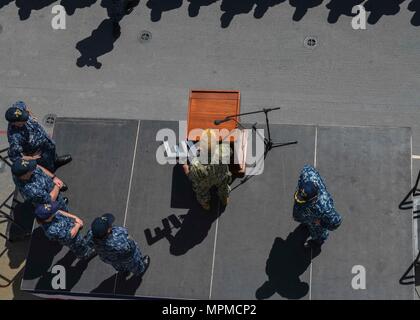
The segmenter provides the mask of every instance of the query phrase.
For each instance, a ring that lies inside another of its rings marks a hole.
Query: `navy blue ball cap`
[[[301,186],[299,188],[295,195],[295,198],[297,202],[302,203],[306,202],[317,196],[318,192],[318,187],[315,183],[311,181],[307,181]]]
[[[115,220],[115,216],[110,213],[107,213],[101,216],[102,217],[95,218],[91,225],[91,229],[94,237],[97,238],[101,238],[105,237],[108,232],[108,229],[113,226],[112,225]]]
[[[8,122],[23,122],[28,120],[29,118],[29,112],[25,110],[23,110],[16,105],[18,105],[17,103],[12,106],[13,107],[8,108],[5,114],[5,117]],[[24,105],[24,104],[22,101],[21,103]]]
[[[52,202],[48,204],[40,204],[36,206],[35,211],[34,213],[37,219],[41,220],[45,220],[49,218],[56,213],[59,209],[59,204],[56,202]]]
[[[34,171],[37,165],[37,164],[36,160],[23,160],[22,158],[18,158],[12,165],[12,169],[11,167],[12,174],[18,177],[19,177],[29,172],[30,172]]]

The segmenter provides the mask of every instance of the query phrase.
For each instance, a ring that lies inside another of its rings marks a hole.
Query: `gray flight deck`
[[[0,110],[3,114],[8,106],[18,100],[24,100],[40,121],[50,114],[66,117],[182,120],[186,118],[189,90],[194,89],[221,90],[241,90],[241,112],[257,111],[262,108],[281,107],[281,111],[271,113],[273,123],[303,125],[334,126],[379,126],[410,127],[412,131],[413,183],[420,169],[420,125],[419,54],[420,0],[317,1],[205,0],[142,0],[121,22],[121,37],[113,38],[109,16],[109,1],[89,0],[0,0]],[[5,253],[0,260],[1,275],[16,279],[14,284],[0,290],[0,299],[23,298],[19,286],[29,241],[12,244],[0,238],[0,251]],[[0,163],[0,198],[5,199],[15,189],[10,172]],[[366,29],[353,29],[352,7],[357,2],[366,7]],[[56,16],[51,9],[60,4],[66,9],[66,29],[54,30],[51,23]],[[73,210],[80,206],[105,206],[111,195],[106,200],[78,203],[73,193],[78,191],[73,186],[70,192]],[[68,176],[74,168],[69,166],[62,171],[70,184],[89,183],[96,180]],[[0,149],[8,147],[6,134],[7,122],[2,115],[0,119]],[[333,250],[332,240],[314,261],[313,270]],[[372,272],[369,263],[367,291],[359,291],[356,296],[371,293],[371,276],[378,277],[385,273]],[[205,240],[180,258],[188,257],[210,239],[211,231]],[[219,222],[222,230],[222,222],[235,204],[233,200]],[[409,191],[389,188],[397,194],[401,193],[398,203]],[[111,278],[99,288],[115,285],[116,279]],[[406,219],[413,216],[409,210],[398,212]],[[150,41],[142,41],[143,31],[151,35]],[[150,245],[150,250],[162,245],[166,239]],[[0,227],[0,232],[5,233],[9,227],[4,222]],[[214,274],[218,273],[219,259],[216,255]],[[318,296],[314,283],[311,287],[313,298]],[[270,252],[274,242],[272,238],[265,252]],[[218,290],[218,279],[214,278],[213,290]],[[342,194],[332,189],[337,201]],[[81,209],[84,216],[95,214]],[[278,237],[283,240],[288,235],[279,233]],[[346,212],[346,208],[337,203],[342,212]],[[386,206],[391,199],[377,205]],[[335,183],[328,176],[328,185]],[[346,269],[346,284],[350,277]],[[141,288],[148,286],[145,280]],[[324,175],[334,173],[322,171]],[[124,202],[113,205],[124,206]],[[97,143],[103,143],[100,136]]]
[[[292,218],[293,196],[299,176],[299,172],[305,164],[314,165],[315,133],[315,126],[304,126],[272,125],[271,130],[272,139],[283,141],[289,141],[298,140],[298,144],[274,149],[268,154],[264,166],[264,173],[254,177],[231,192],[230,202],[225,211],[218,221],[218,238],[216,248],[212,295],[213,298],[228,299],[255,299],[257,289],[261,287],[261,293],[268,295],[267,288],[261,286],[269,279],[273,282],[280,281],[283,288],[282,293],[285,297],[294,298],[308,298],[306,285],[300,285],[299,276],[301,281],[309,284],[309,276],[310,252],[303,251],[303,246],[299,246],[299,230],[286,241],[288,235],[293,232],[298,225]],[[277,295],[271,295],[274,299],[281,296]],[[273,246],[275,250],[269,255]],[[267,260],[270,255],[271,259]]]
[[[317,166],[320,172],[324,176],[333,195],[338,209],[343,216],[344,222],[337,232],[332,233],[331,240],[325,247],[320,257],[314,260],[312,268],[312,298],[320,299],[414,299],[414,293],[411,286],[403,286],[398,283],[403,271],[402,266],[409,266],[413,259],[413,251],[410,245],[413,238],[413,228],[411,215],[397,208],[404,190],[409,190],[411,186],[411,177],[410,170],[411,128],[377,128],[367,127],[355,128],[321,127],[318,130]],[[350,284],[353,276],[352,267],[356,265],[360,265],[366,268],[366,290],[354,290]]]
[[[411,129],[376,127],[328,127],[274,124],[271,128],[272,138],[281,141],[298,140],[298,144],[274,149],[267,156],[263,173],[240,185],[240,178],[234,181],[228,206],[224,210],[213,200],[213,212],[207,213],[200,208],[179,165],[159,165],[156,160],[156,151],[160,145],[155,136],[160,129],[169,128],[178,133],[178,121],[80,119],[60,118],[55,123],[54,134],[60,153],[71,152],[75,160],[58,173],[68,185],[71,211],[81,216],[85,222],[85,233],[94,217],[106,212],[115,213],[117,224],[125,225],[144,253],[151,256],[150,268],[141,280],[125,280],[97,258],[87,263],[77,262],[68,251],[46,240],[39,228],[35,227],[21,289],[34,293],[102,297],[139,297],[193,299],[414,299],[414,284],[403,285],[398,282],[413,260],[413,231],[412,216],[398,209],[398,204],[411,187]],[[293,196],[300,170],[304,164],[316,165],[335,200],[336,209],[343,215],[343,225],[332,233],[321,251],[313,252],[302,247],[308,235],[292,218]],[[67,290],[57,292],[51,288],[51,268],[56,264],[67,266]],[[366,290],[352,289],[352,267],[362,265],[366,271]]]
[[[60,119],[56,124],[54,130],[54,136],[60,153],[70,153],[73,157],[73,162],[59,170],[59,174],[70,188],[65,194],[69,199],[69,205],[70,211],[82,217],[86,224],[84,229],[88,228],[90,222],[97,216],[106,212],[115,212],[116,224],[123,224],[133,155],[137,133],[138,121],[116,120]],[[72,291],[83,293],[93,291],[102,294],[114,293],[114,285],[97,288],[104,278],[114,275],[113,268],[95,259],[89,263],[89,269],[82,273],[87,266],[83,263],[74,264],[74,256],[70,255],[65,256],[68,250],[53,245],[44,240],[37,242],[34,238],[31,243],[31,248],[27,261],[28,266],[25,270],[25,274],[22,285],[22,289],[28,289],[51,290],[51,275],[42,270],[46,260],[54,262],[50,265],[60,264],[66,267],[73,264],[67,285]],[[34,230],[35,237],[43,238],[39,228]]]

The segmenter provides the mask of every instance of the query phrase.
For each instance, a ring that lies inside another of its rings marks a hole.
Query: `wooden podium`
[[[237,123],[233,120],[222,123],[219,125],[215,125],[213,121],[223,119],[228,116],[234,115],[240,113],[240,91],[217,91],[195,90],[190,91],[188,114],[188,139],[197,141],[200,137],[195,136],[190,138],[190,133],[192,133],[194,129],[220,129],[218,130],[226,129],[229,131],[233,130],[237,128]],[[240,120],[237,117],[236,120]],[[220,137],[222,140],[224,137]]]
[[[216,129],[220,130],[227,129],[228,135],[238,128],[237,123],[233,120],[222,123],[218,125],[213,124],[215,120],[221,120],[229,116],[240,113],[240,91],[224,91],[192,90],[191,89],[189,99],[188,115],[187,138],[189,140],[198,141],[200,138],[200,133],[196,134],[194,130]],[[231,163],[230,169],[234,176],[241,177],[245,174],[245,166],[247,139],[247,132],[240,132],[242,141],[240,149],[236,155],[240,164]],[[237,140],[237,135],[231,135],[229,138],[231,145]],[[219,138],[221,141],[228,137],[221,134]],[[233,118],[239,121],[238,117]]]

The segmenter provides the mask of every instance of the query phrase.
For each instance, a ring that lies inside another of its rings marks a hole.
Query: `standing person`
[[[327,239],[329,235],[328,231],[332,231],[338,228],[342,221],[340,214],[335,210],[333,200],[330,194],[327,190],[325,183],[316,169],[309,165],[305,165],[301,172],[298,184],[297,189],[294,195],[294,201],[293,214],[294,220],[307,226],[312,238],[304,245],[307,247],[320,247]]]
[[[50,203],[37,205],[35,211],[35,216],[37,221],[41,226],[47,238],[53,241],[57,241],[62,245],[67,247],[80,259],[88,259],[95,255],[94,249],[88,245],[88,241],[81,235],[80,230],[83,228],[84,224],[82,220],[76,216],[60,209],[60,205],[56,202],[52,202]]]
[[[230,191],[231,173],[229,170],[230,150],[229,144],[225,143],[219,144],[218,138],[214,130],[208,129],[202,132],[199,144],[199,151],[200,155],[192,159],[190,164],[184,164],[183,167],[184,172],[191,181],[193,190],[195,192],[197,200],[205,210],[210,210],[210,205],[211,195],[210,191],[212,187],[216,187],[220,201],[225,206],[227,205]]]
[[[27,160],[36,160],[39,165],[53,172],[62,166],[72,161],[71,155],[66,155],[59,157],[57,156],[55,142],[51,139],[43,128],[32,115],[31,111],[29,110],[24,102],[18,101],[11,106],[6,112],[5,117],[9,123],[7,132],[8,140],[10,147],[8,152],[11,161],[13,162],[20,158]]]
[[[12,165],[12,174],[14,182],[19,191],[25,200],[30,202],[34,205],[49,203],[56,201],[60,210],[68,211],[68,199],[61,196],[61,191],[65,191],[69,188],[60,179],[46,169],[42,167],[37,166],[37,162],[34,160],[29,160],[29,161],[18,158]]]
[[[90,246],[94,248],[100,259],[104,262],[113,266],[116,271],[124,273],[132,273],[136,276],[142,276],[146,271],[150,262],[150,256],[143,256],[138,246],[134,240],[129,237],[127,229],[123,227],[112,226],[115,218],[112,214],[109,213],[97,218],[91,223],[91,229],[86,236]]]

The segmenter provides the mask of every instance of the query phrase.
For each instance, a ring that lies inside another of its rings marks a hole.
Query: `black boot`
[[[311,239],[309,240],[305,243],[304,247],[308,249],[310,248],[311,249],[317,249],[321,248],[322,244],[324,243],[318,240],[315,240]]]
[[[69,200],[67,197],[63,197],[63,200],[66,206],[67,204],[68,206]]]
[[[142,261],[143,261],[145,269],[144,267],[144,269],[142,273],[142,275],[146,272],[150,264],[150,258],[147,254],[146,256],[144,256]]]
[[[55,169],[57,169],[71,162],[72,160],[72,159],[71,155],[65,155],[63,156],[57,157],[55,161]]]
[[[66,192],[68,189],[68,187],[64,182],[63,185],[61,189],[60,188],[60,192]]]

